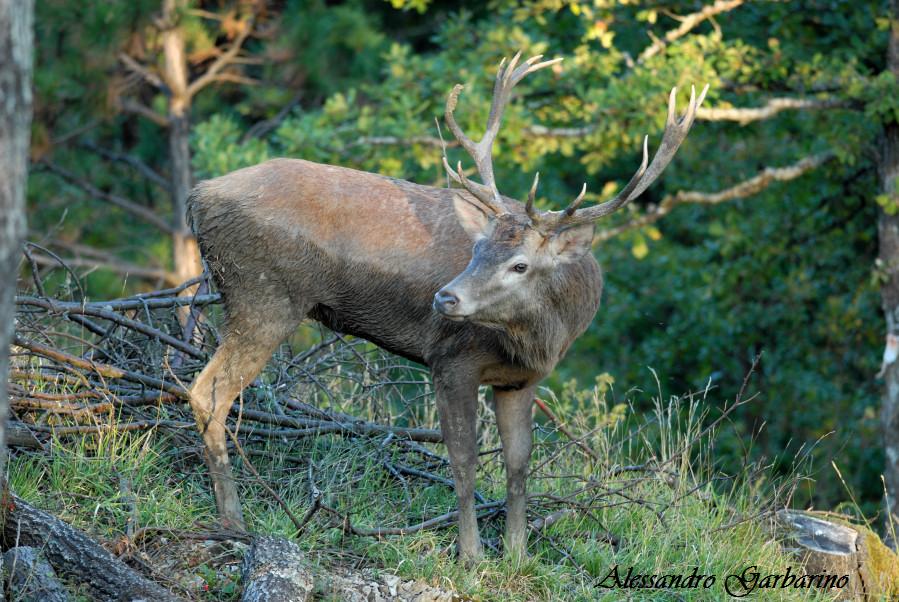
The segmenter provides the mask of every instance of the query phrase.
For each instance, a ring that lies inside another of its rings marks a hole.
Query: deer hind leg
[[[227,447],[226,419],[237,396],[260,373],[276,347],[297,324],[273,329],[272,324],[257,324],[254,330],[246,329],[246,333],[229,328],[220,346],[208,364],[193,382],[190,391],[190,401],[197,425],[205,445],[205,457],[221,522],[226,527],[244,529],[244,523],[238,491],[232,473]]]
[[[514,391],[502,391],[494,389],[497,424],[502,443],[507,480],[506,519],[504,549],[507,556],[520,561],[526,556],[527,540],[527,499],[526,482],[528,466],[533,444],[532,428],[533,424],[532,409],[534,389],[530,387],[525,389]]]

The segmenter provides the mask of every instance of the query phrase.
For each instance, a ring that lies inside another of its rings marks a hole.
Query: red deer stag
[[[226,309],[221,347],[191,386],[191,404],[206,447],[206,458],[221,520],[242,526],[242,512],[226,449],[225,421],[236,395],[257,376],[278,344],[309,316],[333,330],[365,338],[389,351],[430,367],[442,433],[449,454],[458,502],[458,541],[460,558],[467,563],[482,556],[473,496],[478,458],[476,420],[478,386],[492,385],[507,477],[505,551],[518,556],[526,551],[526,476],[532,445],[532,405],[536,385],[553,370],[573,341],[588,327],[598,309],[602,285],[601,269],[590,252],[595,222],[641,194],[664,171],[688,132],[707,89],[692,98],[683,118],[675,119],[675,90],[671,90],[667,122],[660,147],[650,164],[644,138],[642,165],[618,196],[606,203],[579,209],[587,186],[564,211],[537,211],[534,206],[537,177],[525,204],[500,194],[493,175],[492,148],[513,87],[528,74],[562,60],[540,61],[539,55],[518,65],[519,55],[499,66],[486,132],[478,143],[466,136],[452,116],[462,85],[455,86],[447,98],[445,118],[451,132],[475,162],[482,183],[475,182],[443,162],[448,174],[463,189],[437,188],[350,169],[291,159],[276,159],[198,184],[189,201],[192,224]]]

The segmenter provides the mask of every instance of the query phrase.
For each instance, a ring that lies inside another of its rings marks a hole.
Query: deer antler
[[[518,52],[508,63],[503,59],[499,67],[494,87],[493,98],[485,132],[480,141],[476,143],[466,136],[455,120],[453,113],[463,86],[459,84],[455,85],[447,97],[445,115],[446,122],[453,135],[474,160],[483,183],[474,182],[465,177],[460,161],[455,172],[449,165],[445,157],[443,161],[446,171],[453,180],[460,184],[497,215],[508,212],[504,206],[494,178],[492,159],[493,144],[498,133],[503,113],[511,97],[511,89],[528,74],[561,61],[561,58],[539,62],[543,55],[533,56],[517,67],[522,52]]]
[[[691,95],[689,104],[683,117],[678,120],[676,116],[676,88],[671,88],[667,119],[662,141],[652,161],[648,166],[648,136],[644,138],[642,163],[624,189],[613,199],[599,205],[578,209],[586,190],[586,184],[576,199],[564,211],[551,211],[534,214],[531,209],[528,212],[536,227],[545,232],[556,230],[596,220],[612,213],[644,192],[658,177],[665,169],[676,153],[680,145],[686,137],[695,119],[697,110],[703,101],[709,88],[707,83],[697,100],[695,93],[695,88],[691,86]],[[532,208],[532,203],[528,202],[528,207]]]

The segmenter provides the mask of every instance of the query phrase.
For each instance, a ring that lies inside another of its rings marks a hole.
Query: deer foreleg
[[[475,479],[478,460],[477,429],[477,379],[467,375],[440,373],[434,379],[441,430],[449,455],[458,503],[458,544],[460,560],[464,563],[471,564],[483,558],[483,551],[478,529],[474,501]]]
[[[506,519],[504,548],[507,556],[520,559],[526,555],[527,541],[527,501],[526,480],[533,439],[532,432],[532,408],[534,389],[529,387],[518,391],[501,391],[494,389],[496,419],[502,443],[507,479]]]

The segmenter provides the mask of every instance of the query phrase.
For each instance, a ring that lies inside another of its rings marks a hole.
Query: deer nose
[[[434,299],[434,307],[440,312],[446,314],[451,314],[459,304],[459,297],[451,291],[442,289],[436,293]]]

